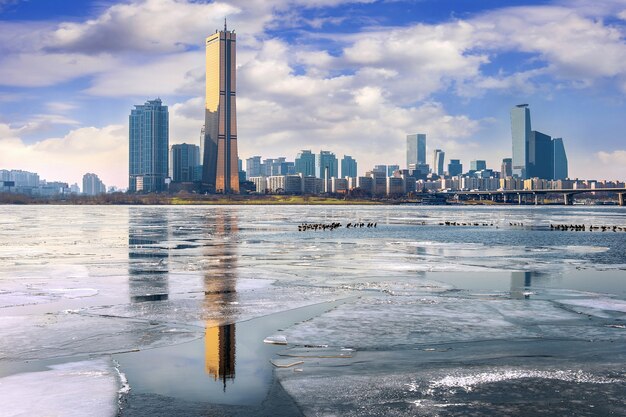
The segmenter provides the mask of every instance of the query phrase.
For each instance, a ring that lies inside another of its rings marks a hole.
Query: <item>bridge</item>
[[[598,188],[596,189],[551,189],[529,190],[503,190],[481,191],[460,191],[462,190],[438,192],[437,195],[453,196],[457,200],[462,196],[470,197],[475,196],[481,199],[499,200],[505,203],[512,203],[516,200],[517,204],[526,204],[530,197],[536,206],[539,204],[539,196],[550,194],[561,194],[563,197],[563,205],[572,205],[574,202],[574,195],[586,193],[613,193],[618,195],[618,203],[621,207],[626,205],[626,188]]]

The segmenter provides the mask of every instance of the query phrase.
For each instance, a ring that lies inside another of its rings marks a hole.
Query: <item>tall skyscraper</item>
[[[316,176],[316,164],[315,166],[316,156],[309,150],[302,150],[297,156],[295,160],[295,172],[303,174],[305,176]]]
[[[206,83],[204,151],[203,160],[203,181],[208,188],[208,192],[225,193],[239,193],[239,183],[237,143],[236,108],[236,34],[232,31],[228,31],[225,24],[224,31],[218,31],[206,39]]]
[[[553,140],[554,170],[553,180],[560,180],[565,179],[569,177],[568,172],[568,162],[562,138],[554,138]]]
[[[87,173],[83,175],[83,194],[93,196],[106,193],[106,187],[96,174],[91,173]]]
[[[316,176],[323,179],[325,178],[326,168],[328,168],[328,180],[332,177],[338,177],[338,162],[335,154],[329,151],[325,151],[321,150],[320,153],[315,155],[315,160]]]
[[[345,155],[344,156],[341,161],[341,178],[349,177],[353,178],[357,177],[357,162],[351,156]]]
[[[444,166],[445,152],[440,149],[436,149],[433,153],[433,172],[438,175],[443,175],[444,173]]]
[[[158,98],[147,102],[143,105],[135,105],[135,109],[131,110],[129,120],[129,192],[160,192],[166,189],[165,179],[168,175],[168,156],[169,144],[168,107],[162,105],[162,101]]]
[[[449,164],[448,165],[448,174],[451,176],[457,176],[462,174],[463,168],[463,167],[459,159],[451,159]]]
[[[527,104],[521,104],[511,108],[512,153],[512,166],[513,176],[525,179],[529,178],[527,171],[528,165],[528,150],[531,132],[531,124],[530,111]]]
[[[501,178],[502,178],[512,177],[512,158],[505,158],[502,160],[501,169]]]
[[[407,142],[407,148],[406,152],[407,168],[411,165],[417,165],[426,163],[426,134],[412,134],[406,136]]]
[[[554,171],[554,153],[552,140],[550,136],[537,131],[531,131],[530,139],[528,143],[528,157],[527,174],[528,178],[539,178],[549,180],[553,179]]]
[[[194,173],[197,166],[200,165],[200,152],[198,146],[184,143],[171,146],[170,157],[171,177],[173,182],[191,182],[196,180]]]

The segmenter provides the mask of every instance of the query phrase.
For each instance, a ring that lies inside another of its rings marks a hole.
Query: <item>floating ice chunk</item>
[[[281,368],[287,368],[302,364],[305,362],[300,360],[284,359],[273,359],[269,361],[276,367]]]
[[[76,298],[90,297],[94,296],[98,294],[98,290],[91,288],[62,288],[58,289],[49,289],[50,293],[61,296],[61,297],[73,299]]]
[[[88,415],[93,416],[115,416],[117,412],[117,401],[119,388],[117,375],[110,362],[104,359],[76,362],[51,366],[49,371],[23,373],[0,378],[0,389],[2,393],[2,416],[54,416],[79,417]]]
[[[332,348],[325,347],[327,348],[293,348],[279,353],[280,356],[292,357],[313,358],[352,358],[355,353],[353,349],[342,349]]]
[[[583,299],[577,299],[557,300],[558,303],[569,305],[588,308],[601,310],[622,312],[626,313],[626,301],[622,300],[605,297],[601,298]]]
[[[473,374],[459,375],[449,375],[430,383],[428,392],[432,393],[433,389],[444,388],[460,388],[470,393],[478,385],[494,383],[510,380],[529,378],[559,380],[567,382],[602,384],[608,384],[617,382],[617,379],[597,376],[578,370],[550,370],[546,371],[538,370],[526,370],[504,369],[491,372],[485,372]]]
[[[263,342],[267,344],[287,345],[287,340],[285,336],[281,335],[276,335],[274,336],[270,336],[265,338]]]

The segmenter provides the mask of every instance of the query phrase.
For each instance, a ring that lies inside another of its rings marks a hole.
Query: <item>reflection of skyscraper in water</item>
[[[235,324],[219,325],[225,321],[235,321],[229,311],[236,298],[237,258],[235,242],[232,237],[238,230],[236,217],[227,211],[218,209],[212,219],[215,223],[212,228],[213,244],[208,246],[206,255],[216,260],[210,270],[206,271],[204,279],[205,299],[206,314],[217,318],[206,320],[205,341],[205,371],[216,379],[222,379],[225,391],[227,381],[235,378],[235,354],[236,350],[235,329]]]
[[[166,300],[168,296],[168,259],[169,253],[166,244],[168,237],[168,223],[167,214],[161,209],[134,208],[132,206],[129,210],[129,224],[128,241],[129,261],[128,265],[129,275],[129,294],[132,302],[155,301]]]
[[[511,277],[510,292],[511,298],[518,299],[522,299],[529,298],[529,290],[532,284],[532,278],[537,277],[537,273],[528,271],[516,271],[511,273]]]

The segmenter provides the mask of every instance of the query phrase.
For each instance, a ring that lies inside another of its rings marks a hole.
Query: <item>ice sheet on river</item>
[[[118,408],[118,392],[120,385],[117,372],[107,358],[87,361],[74,362],[50,366],[48,371],[22,373],[0,378],[0,392],[2,392],[2,402],[0,414],[6,417],[49,416],[80,417],[86,416],[105,417],[112,417],[116,415]]]
[[[447,297],[364,297],[351,303],[344,304],[325,314],[287,329],[284,334],[292,344],[304,345],[311,344],[321,344],[333,346],[350,346],[359,349],[378,349],[400,346],[461,341],[549,337],[549,331],[543,331],[540,325],[556,326],[564,322],[581,320],[579,315],[559,308],[548,301],[507,300]]]
[[[472,368],[446,368],[407,365],[400,369],[391,364],[384,369],[361,369],[357,372],[344,368],[336,376],[329,373],[315,373],[305,367],[303,372],[296,373],[289,370],[277,370],[282,385],[298,402],[306,416],[322,416],[339,415],[348,417],[367,415],[402,416],[435,416],[502,415],[513,416],[546,415],[589,416],[621,415],[626,411],[622,399],[623,391],[626,387],[624,369],[612,370],[606,367],[590,370],[548,367],[498,367],[484,366]]]

